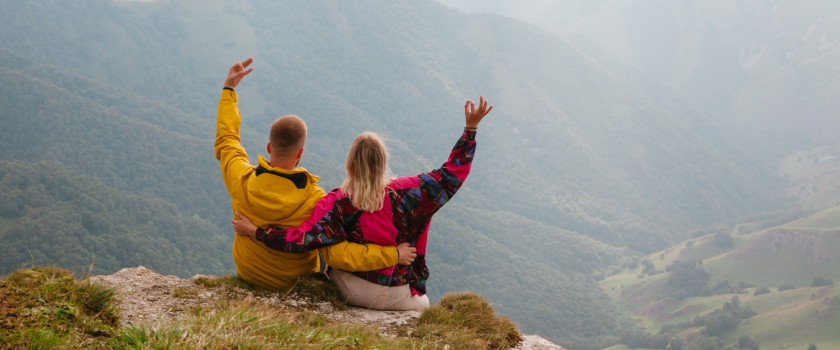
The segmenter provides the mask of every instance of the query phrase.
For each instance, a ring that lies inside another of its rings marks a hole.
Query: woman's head
[[[352,202],[355,207],[365,211],[375,211],[381,209],[386,186],[389,179],[388,160],[387,150],[383,142],[375,133],[365,132],[356,137],[347,154],[346,161],[347,177],[341,187],[342,193],[351,197]]]

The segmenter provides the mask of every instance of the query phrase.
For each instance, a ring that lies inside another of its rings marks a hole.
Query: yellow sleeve
[[[239,134],[240,130],[241,116],[238,110],[237,103],[238,100],[235,92],[230,90],[224,89],[219,102],[217,117],[217,130],[214,148],[215,152],[215,157],[220,161],[220,165],[224,181],[229,191],[231,184],[237,183],[234,179],[240,178],[243,173],[249,171],[252,167],[249,161],[245,149],[241,146]]]
[[[373,244],[358,244],[345,241],[340,243],[319,249],[323,257],[326,264],[339,269],[347,271],[370,271],[384,269],[396,265],[399,259],[398,252],[395,246],[381,246]]]

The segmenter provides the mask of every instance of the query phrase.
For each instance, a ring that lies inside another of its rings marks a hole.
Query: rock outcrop
[[[219,291],[213,288],[206,288],[192,280],[202,278],[218,278],[214,276],[205,276],[197,275],[189,279],[183,279],[173,276],[164,276],[141,266],[133,268],[125,268],[112,275],[91,276],[91,280],[110,286],[115,289],[115,298],[119,302],[121,319],[124,324],[129,325],[144,323],[154,324],[162,321],[182,319],[187,311],[197,306],[210,304],[217,298]],[[378,327],[378,332],[384,336],[394,336],[396,327],[411,325],[421,313],[414,311],[383,311],[352,307],[339,311],[326,301],[315,305],[294,295],[282,295],[278,293],[266,293],[261,295],[242,289],[238,289],[234,291],[242,298],[252,298],[271,306],[281,308],[297,308],[305,304],[331,319],[338,321],[367,324]],[[541,337],[534,335],[523,335],[523,342],[516,348],[523,350],[564,350],[563,348]]]

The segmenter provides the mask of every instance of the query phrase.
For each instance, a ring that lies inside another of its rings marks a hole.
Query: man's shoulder
[[[293,170],[271,167],[265,158],[259,157],[259,163],[245,181],[244,191],[240,205],[247,206],[258,216],[258,221],[289,227],[296,226],[310,215],[313,208],[325,194],[323,189],[313,180],[305,169],[299,168]]]
[[[274,182],[280,182],[287,181],[294,185],[297,189],[317,192],[324,193],[323,189],[317,183],[320,179],[318,176],[311,173],[301,166],[293,169],[287,169],[271,166],[269,161],[261,155],[258,155],[258,164],[255,168],[254,176],[269,175],[267,178]]]

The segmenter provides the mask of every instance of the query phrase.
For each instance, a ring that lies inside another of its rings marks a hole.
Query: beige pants
[[[421,311],[429,307],[429,300],[426,295],[420,296],[412,296],[409,286],[405,285],[396,287],[388,287],[373,283],[341,270],[335,269],[329,270],[329,277],[336,285],[339,291],[348,304],[379,310],[412,310]]]

